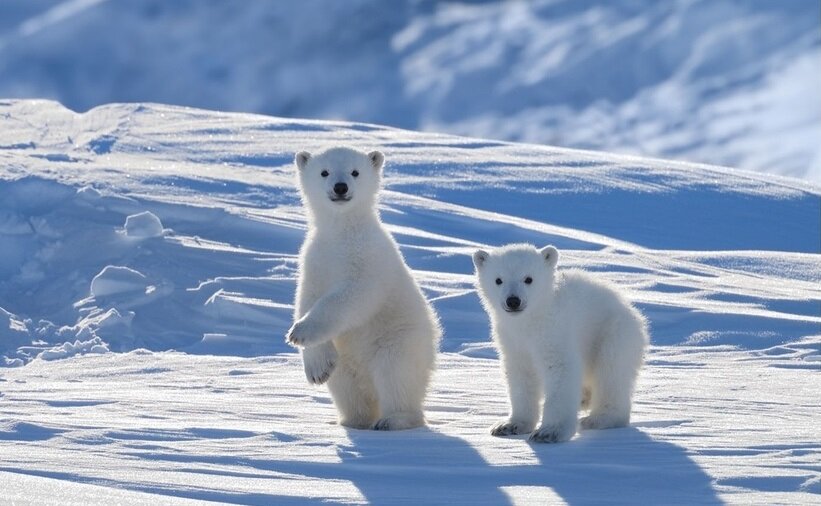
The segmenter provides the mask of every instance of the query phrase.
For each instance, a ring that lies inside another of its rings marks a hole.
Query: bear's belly
[[[372,350],[376,347],[389,346],[389,341],[394,338],[425,333],[424,326],[431,324],[424,306],[424,301],[410,301],[408,297],[403,301],[394,297],[388,297],[374,315],[361,325],[345,333],[334,340],[340,352],[357,349],[359,353]],[[406,296],[414,297],[416,293],[407,293]],[[435,329],[430,328],[428,333],[433,334]]]

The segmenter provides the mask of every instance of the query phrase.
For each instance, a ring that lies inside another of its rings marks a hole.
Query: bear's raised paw
[[[304,347],[315,346],[328,340],[322,325],[317,324],[316,319],[305,316],[294,323],[286,334],[286,342],[293,347]]]
[[[338,355],[336,349],[332,343],[326,343],[315,347],[307,348],[303,351],[303,362],[305,374],[309,383],[315,385],[320,385],[326,383],[329,379],[336,366]]]

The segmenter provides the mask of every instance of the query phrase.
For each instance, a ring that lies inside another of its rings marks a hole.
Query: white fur
[[[296,159],[303,202],[309,214],[309,229],[300,253],[299,276],[295,305],[295,322],[287,334],[288,343],[301,348],[308,382],[317,384],[327,382],[342,424],[349,427],[388,430],[412,428],[424,424],[423,403],[435,361],[436,350],[441,333],[436,315],[428,304],[405,263],[394,240],[381,223],[376,206],[384,157],[379,151],[367,154],[346,148],[334,148],[313,156],[305,152],[298,153]],[[347,183],[350,200],[334,202],[336,183]]]
[[[530,439],[539,442],[557,442],[569,440],[577,431],[577,415],[580,407],[590,409],[590,414],[580,420],[583,429],[600,429],[625,426],[629,423],[633,390],[648,341],[646,320],[614,287],[577,270],[557,272],[558,251],[552,245],[539,250],[529,245],[510,245],[490,252],[478,250],[474,255],[480,298],[491,319],[493,338],[498,345],[508,385],[511,405],[510,417],[492,428],[493,435],[508,435],[532,432]],[[521,300],[521,312],[508,312],[506,302],[512,294]],[[536,430],[542,398],[541,425]],[[527,277],[533,278],[530,284],[524,283]]]

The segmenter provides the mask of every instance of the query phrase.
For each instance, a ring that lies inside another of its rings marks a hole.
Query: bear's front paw
[[[288,344],[295,347],[304,346],[308,334],[302,319],[293,324],[287,332],[285,337]]]
[[[303,353],[304,370],[309,383],[316,385],[320,385],[327,382],[335,368],[338,356],[336,349],[332,343],[326,343],[313,348],[306,348]]]
[[[519,421],[503,420],[492,427],[491,434],[497,437],[524,434],[529,432],[533,429],[533,424],[529,424]]]
[[[571,428],[562,426],[551,425],[545,425],[530,434],[529,441],[537,443],[555,443],[564,442],[570,440],[575,433],[575,427]]]
[[[304,347],[324,341],[322,336],[320,330],[313,320],[304,317],[295,322],[286,334],[286,342],[290,345],[296,347]]]

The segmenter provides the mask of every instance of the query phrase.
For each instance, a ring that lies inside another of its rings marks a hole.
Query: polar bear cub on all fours
[[[493,337],[499,348],[510,397],[511,409],[510,417],[493,427],[492,434],[498,436],[531,433],[530,439],[537,442],[561,442],[571,439],[577,430],[577,415],[580,408],[590,408],[590,413],[580,421],[582,429],[600,429],[626,426],[629,422],[634,387],[648,341],[647,325],[642,315],[611,286],[577,270],[557,272],[558,250],[551,245],[539,250],[532,246],[516,244],[488,252],[479,249],[473,256],[481,300],[491,319]],[[540,402],[544,399],[539,429]]]
[[[381,430],[405,429],[424,425],[423,402],[433,369],[441,332],[437,318],[405,263],[394,240],[382,224],[376,208],[384,157],[379,151],[365,153],[346,148],[333,148],[314,155],[301,151],[295,158],[302,197],[308,213],[309,228],[300,253],[298,282],[293,325],[285,337],[289,343],[301,348],[305,372],[309,382],[316,384],[327,382],[342,425],[354,428],[371,428]]]

